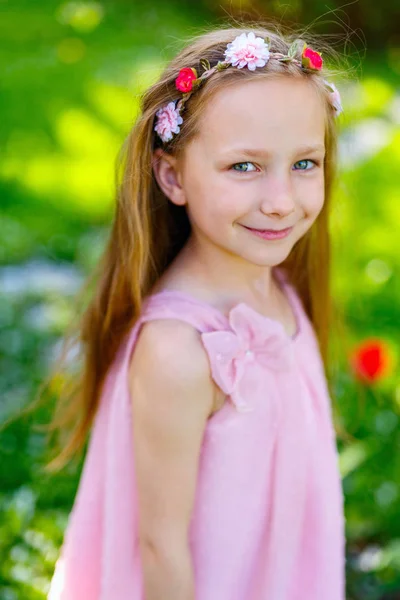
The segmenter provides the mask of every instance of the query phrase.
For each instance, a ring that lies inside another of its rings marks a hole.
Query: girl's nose
[[[294,193],[291,182],[289,177],[281,175],[267,175],[267,181],[262,190],[262,197],[261,210],[266,214],[277,214],[284,216],[293,212],[295,208]]]

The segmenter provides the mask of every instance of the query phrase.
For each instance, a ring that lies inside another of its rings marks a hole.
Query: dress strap
[[[206,304],[187,294],[174,290],[163,290],[160,292],[149,296],[144,299],[141,313],[128,335],[127,339],[120,351],[124,354],[120,358],[123,368],[127,368],[133,347],[137,338],[142,325],[148,321],[158,319],[173,319],[183,321],[191,325],[201,333],[212,331],[226,329],[229,320],[221,313],[210,305]]]

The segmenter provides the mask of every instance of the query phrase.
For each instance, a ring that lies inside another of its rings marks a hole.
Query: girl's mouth
[[[248,230],[255,235],[264,239],[272,240],[281,239],[287,237],[290,233],[292,231],[293,227],[288,228],[280,230],[262,230],[254,229],[244,226]]]

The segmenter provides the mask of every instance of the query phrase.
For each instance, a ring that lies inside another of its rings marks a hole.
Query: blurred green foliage
[[[0,423],[17,412],[31,400],[60,344],[60,339],[72,315],[71,301],[104,245],[113,208],[113,173],[115,156],[137,114],[139,93],[156,77],[164,62],[181,46],[183,38],[220,18],[225,4],[175,2],[59,2],[43,0],[39,3],[3,3],[0,7],[0,58],[2,66],[2,160],[0,164],[1,223],[0,270]],[[373,335],[386,341],[391,346],[395,368],[398,364],[400,309],[398,224],[400,220],[400,192],[397,178],[400,168],[400,51],[394,34],[364,61],[362,73],[340,86],[345,109],[341,127],[341,174],[335,200],[333,220],[335,298],[344,309],[354,343]],[[346,504],[348,599],[353,600],[386,600],[400,598],[400,432],[400,380],[397,368],[380,382],[360,389],[350,371],[345,355],[335,381],[335,394],[346,429],[356,438],[351,444],[338,443]],[[54,476],[43,474],[42,465],[47,455],[43,437],[31,425],[49,420],[52,401],[35,415],[21,418],[0,432],[0,600],[44,599],[78,484],[83,458]],[[305,22],[322,13],[295,2],[287,15]],[[283,16],[285,9],[280,3],[241,3],[242,7]],[[394,2],[384,15],[391,28],[396,8]],[[351,26],[356,29],[362,16],[353,14],[359,4],[352,9]],[[372,33],[377,22],[370,15],[365,30]],[[371,2],[362,5],[375,16],[377,7]],[[236,3],[229,4],[234,15]]]

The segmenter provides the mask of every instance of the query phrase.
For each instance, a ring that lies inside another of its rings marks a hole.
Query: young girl
[[[144,95],[141,114],[126,143],[116,214],[109,242],[98,270],[102,278],[80,326],[85,358],[80,393],[66,409],[79,417],[70,441],[57,460],[64,463],[84,443],[89,427],[93,427],[77,494],[48,598],[55,600],[344,600],[345,548],[343,501],[329,392],[325,372],[329,307],[329,250],[328,221],[332,185],[336,171],[337,117],[342,110],[339,93],[314,43],[259,27],[218,28],[196,38],[171,61],[159,79]]]

